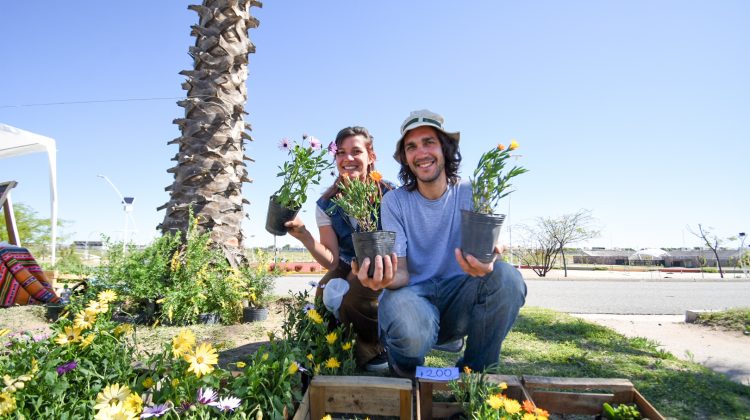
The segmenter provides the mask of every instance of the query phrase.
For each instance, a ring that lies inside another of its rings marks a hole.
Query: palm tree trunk
[[[157,209],[166,209],[164,220],[158,227],[163,232],[187,232],[191,206],[201,231],[210,231],[212,240],[218,245],[236,249],[241,247],[243,239],[241,226],[244,215],[243,204],[250,204],[242,197],[242,184],[250,181],[244,160],[253,160],[246,156],[244,141],[252,139],[248,132],[251,125],[244,123],[244,109],[247,98],[246,82],[248,73],[248,57],[255,49],[248,36],[248,30],[258,26],[258,22],[250,13],[250,6],[262,7],[262,3],[252,0],[204,0],[202,4],[187,7],[199,14],[199,23],[192,26],[192,35],[196,37],[195,45],[188,50],[194,61],[194,70],[179,72],[188,78],[182,86],[187,92],[187,98],[176,103],[185,109],[185,117],[173,120],[180,128],[182,135],[167,144],[179,144],[179,150],[173,159],[178,163],[166,172],[174,173],[174,183],[165,189],[170,192],[170,200]]]

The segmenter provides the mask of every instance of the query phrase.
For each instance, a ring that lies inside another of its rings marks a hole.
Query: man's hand
[[[382,257],[377,255],[374,262],[375,266],[373,277],[368,277],[368,272],[371,262],[369,258],[364,258],[361,268],[355,258],[352,262],[352,272],[356,273],[358,278],[362,285],[376,291],[386,288],[393,284],[398,267],[398,258],[395,252],[388,256]]]
[[[488,263],[482,263],[473,256],[469,254],[465,257],[459,248],[454,249],[456,259],[463,271],[473,277],[482,277],[493,271],[495,261],[498,255],[502,253],[502,248],[496,245],[494,248],[494,253],[493,260]]]

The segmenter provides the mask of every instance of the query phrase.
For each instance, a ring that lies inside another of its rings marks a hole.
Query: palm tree
[[[253,160],[246,156],[244,141],[252,139],[248,132],[251,126],[244,122],[244,108],[247,98],[246,80],[248,73],[248,55],[256,50],[248,35],[248,30],[257,27],[260,22],[250,14],[250,6],[262,7],[262,3],[252,0],[204,0],[201,4],[187,7],[199,14],[199,24],[192,26],[192,35],[196,37],[195,45],[188,50],[194,61],[194,69],[179,72],[188,78],[182,86],[187,92],[187,98],[176,103],[185,109],[185,117],[173,120],[181,129],[181,135],[167,144],[179,144],[179,149],[173,160],[178,163],[167,171],[174,174],[174,183],[165,189],[170,192],[170,200],[157,210],[166,209],[164,220],[158,227],[163,232],[187,232],[191,206],[201,231],[210,230],[213,243],[239,252],[243,238],[241,225],[244,215],[243,204],[250,204],[242,197],[242,184],[250,181],[244,160]]]

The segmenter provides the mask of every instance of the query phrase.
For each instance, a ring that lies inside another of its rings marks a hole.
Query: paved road
[[[721,309],[750,306],[750,281],[722,280],[696,280],[654,279],[631,280],[597,279],[588,278],[575,280],[549,280],[527,279],[528,293],[526,306],[539,306],[564,312],[614,314],[684,314],[687,309]],[[289,276],[277,278],[275,292],[279,295],[287,295],[289,290],[313,289],[308,282],[318,280],[319,276]]]
[[[559,280],[551,281],[531,279],[527,281],[528,293],[526,305],[543,307],[565,312],[612,314],[684,314],[687,309],[721,309],[750,306],[750,281],[668,281],[615,281],[609,280],[563,281]]]

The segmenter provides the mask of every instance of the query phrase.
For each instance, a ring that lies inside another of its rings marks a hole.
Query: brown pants
[[[339,260],[338,267],[330,271],[320,280],[320,285],[327,284],[331,279],[338,278],[345,279],[349,285],[349,291],[344,295],[339,312],[340,321],[347,327],[351,324],[356,335],[355,356],[357,364],[360,368],[383,351],[378,335],[378,297],[380,293],[364,287],[352,272],[349,264]],[[317,287],[316,292],[316,298],[322,299],[323,288]]]

